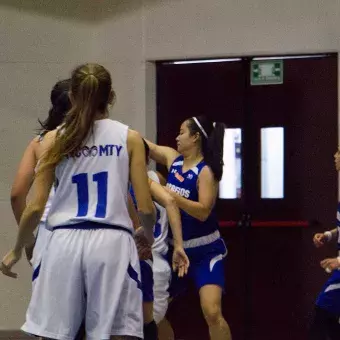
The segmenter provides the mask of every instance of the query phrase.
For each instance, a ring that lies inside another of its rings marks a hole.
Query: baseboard
[[[31,339],[29,340],[35,339],[35,338],[26,334],[19,330],[0,330],[0,340],[26,340]]]

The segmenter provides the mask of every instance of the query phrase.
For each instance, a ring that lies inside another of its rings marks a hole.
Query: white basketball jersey
[[[154,227],[154,242],[152,246],[152,251],[161,254],[165,255],[168,250],[167,235],[168,237],[168,219],[166,209],[162,206],[156,202],[154,202],[156,208],[157,214],[157,219],[156,223]],[[155,171],[148,171],[148,177],[154,181],[160,183],[159,179]]]
[[[43,215],[42,214],[41,222],[45,223],[47,220],[48,215],[51,207],[53,198],[55,193],[55,191],[54,187],[52,187],[47,201],[45,207]]]
[[[109,119],[103,119],[94,122],[93,133],[89,137],[85,146],[80,149],[75,156],[66,158],[57,165],[55,173],[56,177],[56,190],[47,221],[47,226],[50,230],[55,227],[75,224],[88,221],[119,226],[134,231],[127,209],[127,196],[129,176],[129,157],[127,147],[128,126]]]

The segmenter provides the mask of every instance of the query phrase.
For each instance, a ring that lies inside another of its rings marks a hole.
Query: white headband
[[[196,117],[194,117],[192,118],[203,134],[208,140],[208,136],[206,132]]]

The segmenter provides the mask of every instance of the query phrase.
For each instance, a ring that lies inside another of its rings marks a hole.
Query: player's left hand
[[[182,277],[187,274],[190,263],[190,262],[186,254],[184,249],[181,247],[175,247],[174,250],[172,260],[172,266],[174,271],[177,272],[179,277]]]
[[[12,250],[6,254],[2,261],[0,265],[0,270],[3,274],[12,278],[17,278],[17,273],[12,272],[12,268],[21,258],[22,254],[22,250],[19,251],[15,251],[14,249]]]
[[[338,258],[328,258],[324,260],[320,262],[320,264],[322,268],[329,272],[331,272],[336,269],[340,268],[340,262]]]

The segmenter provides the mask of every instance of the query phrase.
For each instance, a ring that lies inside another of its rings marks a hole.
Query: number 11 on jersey
[[[77,217],[82,217],[87,216],[88,212],[89,204],[89,192],[88,173],[81,173],[76,175],[72,176],[72,183],[77,184],[78,209]],[[92,178],[93,182],[97,182],[97,203],[95,217],[100,218],[105,218],[106,215],[107,199],[108,173],[109,172],[100,172],[93,175]]]

